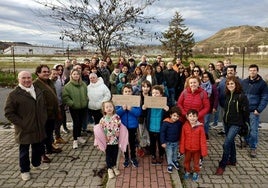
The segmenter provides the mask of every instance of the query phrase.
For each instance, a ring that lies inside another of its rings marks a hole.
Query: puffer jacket
[[[182,128],[181,138],[180,143],[180,148],[179,146],[180,152],[180,153],[184,154],[186,150],[191,151],[199,151],[201,152],[201,156],[207,156],[208,152],[204,128],[203,124],[199,124],[193,127],[191,125],[189,122],[190,121],[186,121]]]
[[[268,101],[268,89],[267,85],[260,75],[259,75],[253,80],[252,80],[249,78],[244,79],[242,82],[242,84],[243,90],[248,99],[249,103],[249,111],[252,112],[255,110],[256,110],[260,113],[264,110],[267,105]]]
[[[137,128],[139,123],[138,120],[139,116],[140,116],[142,111],[140,107],[132,107],[130,111],[129,110],[125,110],[121,107],[123,106],[116,106],[116,112],[120,117],[122,122],[128,129]]]
[[[182,118],[184,118],[185,119],[181,121],[184,122],[185,122],[185,120],[186,114],[189,109],[194,109],[198,111],[198,120],[203,123],[204,121],[204,116],[209,112],[210,108],[210,104],[208,96],[206,92],[200,86],[195,92],[194,90],[193,94],[191,90],[188,86],[181,94],[178,100],[177,106],[181,109],[182,113]]]
[[[172,123],[171,118],[165,118],[163,122],[161,127],[160,134],[160,140],[161,144],[169,142],[178,142],[180,138],[180,136],[182,125],[180,121],[173,122]]]
[[[64,86],[63,93],[63,100],[64,104],[68,105],[70,108],[75,109],[82,109],[87,107],[88,103],[87,91],[87,87],[85,83],[83,81],[77,82],[75,82],[71,80]]]

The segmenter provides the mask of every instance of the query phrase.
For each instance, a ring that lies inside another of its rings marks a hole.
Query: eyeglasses
[[[227,83],[227,85],[235,85],[235,83]]]
[[[199,72],[199,70],[193,70],[193,72]]]
[[[42,73],[50,73],[50,71],[42,71]]]

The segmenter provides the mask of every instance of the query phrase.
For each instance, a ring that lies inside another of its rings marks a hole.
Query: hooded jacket
[[[171,118],[170,117],[165,119],[164,120],[161,127],[160,134],[160,140],[161,144],[169,142],[178,142],[180,138],[181,131],[182,125],[180,121],[172,122]]]

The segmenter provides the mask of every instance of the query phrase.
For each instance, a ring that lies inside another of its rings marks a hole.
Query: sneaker
[[[109,168],[108,171],[108,177],[109,179],[113,179],[115,176],[113,169]]]
[[[177,159],[180,160],[184,157],[184,155],[179,153],[178,151],[177,155]]]
[[[137,158],[136,160],[135,158],[131,160],[132,166],[136,168],[138,167],[138,163]]]
[[[220,135],[225,135],[225,131],[223,130],[222,130],[216,134]]]
[[[173,162],[172,164],[176,170],[180,170],[179,169],[180,166],[178,161]]]
[[[46,163],[41,163],[40,165],[35,167],[34,165],[32,168],[34,170],[45,170],[49,169],[49,165]]]
[[[54,142],[54,144],[66,144],[68,142],[66,141],[61,137],[58,138],[56,138]]]
[[[117,167],[113,167],[113,169],[115,176],[121,175],[120,174],[120,172]]]
[[[123,164],[123,167],[126,168],[129,166],[129,160],[126,159]]]
[[[199,168],[202,168],[203,159],[200,159],[199,164]]]
[[[73,142],[73,149],[77,149],[78,147],[78,142],[79,141],[75,140]]]
[[[218,167],[216,171],[215,175],[223,175],[223,174],[225,170],[223,168],[219,167]]]
[[[156,161],[157,164],[161,165],[163,162],[163,156],[160,156]]]
[[[172,173],[173,170],[173,166],[172,165],[168,165],[167,170],[168,173]]]
[[[86,140],[81,137],[77,137],[78,142],[82,144],[86,143]]]
[[[25,173],[21,173],[21,176],[22,180],[26,181],[31,179],[30,172],[23,172]]]
[[[45,155],[42,155],[41,157],[41,161],[44,163],[50,163],[51,161],[52,160]]]
[[[158,164],[157,163],[156,157],[154,156],[152,156],[151,160],[151,164],[154,165]]]
[[[256,149],[251,149],[250,152],[250,157],[252,158],[256,158],[257,152],[256,154]]]
[[[189,172],[185,172],[184,177],[185,180],[189,179],[190,173]]]
[[[192,177],[192,181],[198,181],[199,176],[198,173],[194,172]]]
[[[137,151],[137,156],[140,157],[144,157],[145,153],[143,149],[142,148],[138,148]]]

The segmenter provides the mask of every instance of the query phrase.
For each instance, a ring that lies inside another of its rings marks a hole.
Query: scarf
[[[27,88],[25,87],[21,84],[19,84],[19,87],[27,92],[36,100],[36,94],[34,88],[34,87],[32,84],[30,88]]]

